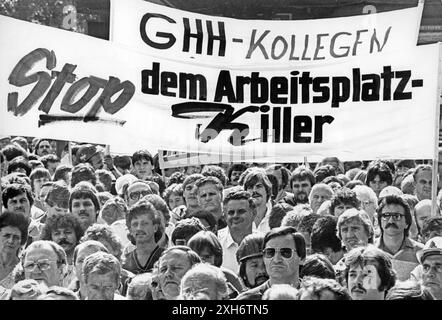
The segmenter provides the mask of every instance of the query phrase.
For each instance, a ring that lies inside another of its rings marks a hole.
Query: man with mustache
[[[431,199],[432,179],[432,169],[431,165],[425,164],[419,164],[416,168],[413,174],[415,185],[415,194],[419,201],[426,199]]]
[[[88,182],[82,181],[75,186],[71,191],[69,202],[69,208],[70,212],[78,217],[84,231],[91,225],[95,223],[99,213],[100,209],[100,205],[95,187]]]
[[[257,231],[265,233],[270,230],[269,221],[269,217],[271,212],[272,206],[271,198],[272,192],[272,184],[266,174],[265,170],[260,168],[252,168],[247,174],[244,179],[243,185],[245,190],[251,194],[255,204],[256,209],[256,213],[254,221]]]
[[[292,191],[293,195],[285,197],[281,200],[295,207],[297,204],[308,203],[308,199],[311,189],[315,183],[315,178],[313,172],[305,166],[299,166],[292,172],[289,181],[289,185]]]
[[[238,274],[239,270],[239,265],[236,256],[237,251],[240,244],[243,239],[254,231],[253,225],[256,212],[255,203],[249,192],[242,190],[234,190],[227,194],[224,200],[224,211],[227,223],[227,227],[218,231],[218,235],[223,251],[223,262],[222,266],[229,269]]]
[[[75,276],[75,270],[73,260],[74,250],[84,233],[79,220],[77,217],[70,213],[54,213],[48,217],[41,233],[40,240],[52,240],[63,248],[67,257],[67,272],[63,280],[63,284],[66,288],[71,282]]]
[[[299,268],[306,256],[305,243],[302,234],[298,233],[295,228],[288,226],[271,229],[265,236],[263,244],[263,252],[264,262],[269,278],[266,282],[252,289],[246,291],[238,296],[235,300],[261,300],[265,291],[275,284],[286,284],[298,288],[300,283],[299,278]]]
[[[38,156],[40,157],[46,155],[54,153],[54,151],[48,139],[42,139],[38,140],[35,146],[34,153]]]
[[[395,273],[392,267],[392,263],[390,257],[386,253],[372,245],[365,247],[359,247],[352,250],[345,256],[345,266],[346,264],[345,276],[349,293],[353,300],[384,300],[387,292],[391,288],[395,285],[396,279]]]
[[[269,277],[265,268],[262,250],[264,238],[264,234],[260,233],[253,233],[246,236],[241,242],[236,254],[237,260],[240,266],[239,275],[246,287],[250,289],[258,286],[267,281]]]
[[[375,243],[376,247],[388,253],[391,257],[399,280],[405,280],[409,278],[411,272],[419,263],[415,254],[424,248],[422,244],[413,240],[408,236],[410,227],[412,223],[412,218],[408,204],[402,197],[395,195],[387,195],[381,202],[377,210],[378,217],[378,221],[381,231],[381,236]]]
[[[127,270],[135,274],[150,272],[156,262],[164,250],[164,248],[160,247],[155,240],[155,233],[159,230],[165,230],[161,226],[162,221],[158,212],[150,202],[144,199],[142,199],[130,208],[125,220],[129,231],[128,237],[132,243],[136,246],[135,250],[128,253],[124,256],[122,267]]]

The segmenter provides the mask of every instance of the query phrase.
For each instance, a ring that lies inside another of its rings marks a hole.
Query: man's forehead
[[[442,254],[434,254],[430,255],[427,255],[424,260],[423,263],[429,263],[438,264],[442,264]]]
[[[384,206],[382,210],[382,213],[387,212],[397,212],[404,213],[405,211],[405,210],[401,205],[395,204],[388,204]]]
[[[355,216],[345,221],[341,224],[341,228],[347,226],[363,226],[363,223],[360,217],[359,216]]]
[[[93,202],[92,199],[91,199],[88,197],[80,197],[76,198],[74,198],[73,197],[72,202]]]
[[[363,259],[365,260],[361,260],[351,265],[350,264],[349,270],[363,270],[374,269],[378,272],[379,266],[378,262],[372,259]]]
[[[169,252],[162,257],[160,263],[160,265],[169,264],[169,263],[180,264],[184,264],[189,263],[189,261],[186,253],[180,250],[174,250],[170,252]],[[185,259],[182,258],[185,257]]]
[[[52,232],[59,232],[74,231],[74,230],[73,226],[71,226],[64,224],[65,225],[55,226],[52,230]]]
[[[267,242],[265,247],[282,247],[282,246],[286,247],[290,247],[295,248],[295,243],[292,235],[290,234],[286,235],[284,235],[275,237],[271,239]]]
[[[233,200],[229,200],[226,206],[226,210],[233,209],[244,208],[248,210],[249,208],[249,204],[248,200],[244,199],[231,199]]]
[[[9,199],[13,200],[17,200],[22,198],[26,198],[27,200],[27,196],[26,193],[21,193]]]
[[[199,193],[204,192],[210,191],[214,191],[218,193],[219,193],[219,190],[218,190],[216,185],[215,184],[211,182],[208,182],[204,184],[199,186],[198,191]]]
[[[309,183],[310,185],[310,181],[307,179],[298,180],[300,179],[294,179],[296,180],[293,180],[292,184],[298,183],[300,184],[305,183]]]
[[[20,230],[16,227],[12,226],[5,226],[1,228],[0,227],[0,232],[3,234],[12,234],[21,235],[21,234]]]
[[[33,247],[29,248],[29,250],[26,255],[26,259],[35,258],[33,257],[41,259],[43,258],[54,259],[58,258],[57,257],[57,256],[53,249],[49,246],[45,244],[44,245],[40,245],[37,247]]]

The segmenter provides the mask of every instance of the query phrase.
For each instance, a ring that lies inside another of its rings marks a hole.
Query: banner
[[[439,49],[438,44],[421,46],[395,52],[350,58],[331,64],[316,64],[311,66],[260,68],[239,68],[200,66],[141,55],[120,48],[106,41],[78,34],[0,16],[0,47],[9,49],[0,51],[0,134],[48,137],[61,140],[84,141],[110,145],[113,152],[129,154],[140,148],[226,155],[230,161],[232,156],[242,159],[262,159],[268,162],[302,162],[307,155],[310,161],[318,161],[324,157],[332,155],[344,160],[383,158],[402,158],[419,159],[432,158],[437,134],[435,126]]]
[[[141,0],[111,0],[110,39],[116,43],[150,56],[161,57],[190,63],[222,66],[227,65],[231,66],[302,65],[310,65],[320,61],[334,63],[346,58],[396,50],[416,46],[423,7],[422,0],[416,7],[388,12],[336,18],[292,21],[244,20],[204,15],[175,9]]]

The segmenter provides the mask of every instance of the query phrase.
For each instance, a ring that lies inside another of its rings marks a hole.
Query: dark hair
[[[243,185],[245,190],[252,187],[259,182],[263,182],[262,183],[266,191],[267,198],[266,199],[266,203],[270,198],[271,200],[272,190],[272,185],[264,170],[256,168],[252,170],[245,176]]]
[[[42,229],[40,237],[41,240],[52,240],[52,231],[61,228],[73,228],[77,239],[77,245],[84,233],[79,218],[71,213],[54,213],[46,219],[46,221]]]
[[[163,198],[168,206],[169,206],[169,201],[172,194],[175,194],[183,198],[184,200],[183,193],[183,189],[182,184],[178,184],[174,183],[167,187],[163,194]],[[170,206],[169,209],[171,209]]]
[[[171,236],[172,243],[176,245],[176,241],[179,239],[184,239],[187,241],[186,242],[194,235],[200,231],[205,230],[204,226],[200,221],[200,220],[194,217],[190,217],[192,218],[186,218],[181,220],[176,224]]]
[[[233,164],[228,168],[227,175],[228,179],[231,180],[231,176],[233,171],[239,171],[244,172],[247,168],[248,167],[244,164],[238,163],[234,164]]]
[[[201,173],[202,175],[207,177],[212,176],[218,178],[224,187],[226,186],[228,178],[227,177],[224,171],[221,167],[214,165],[205,165],[202,170]]]
[[[272,229],[276,227],[280,227],[281,225],[282,220],[287,213],[288,212],[294,209],[293,208],[292,206],[286,203],[276,203],[272,208],[269,215],[269,225],[270,229]]]
[[[161,195],[163,194],[166,188],[166,185],[163,178],[159,175],[158,174],[154,174],[146,180],[147,182],[152,181],[150,182],[155,182],[158,186],[160,196]],[[154,190],[151,187],[152,191]]]
[[[331,215],[326,215],[316,220],[312,228],[311,235],[311,244],[312,252],[317,253],[324,253],[328,247],[334,252],[338,252],[342,249],[342,245],[340,240],[336,234],[337,222],[337,218]]]
[[[376,262],[377,266],[376,266],[381,282],[378,290],[383,291],[387,291],[395,285],[396,279],[396,275],[393,269],[391,259],[388,254],[373,245],[369,245],[365,247],[358,247],[353,249],[348,253],[344,257],[346,268],[344,272],[346,281],[348,281],[348,275],[350,267],[356,264],[364,266],[369,262]]]
[[[300,232],[306,232],[310,234],[312,230],[313,226],[318,219],[321,218],[321,215],[313,213],[302,217],[297,227],[297,230]]]
[[[8,174],[14,172],[19,168],[21,168],[25,170],[27,176],[29,176],[32,170],[32,169],[28,162],[28,159],[22,156],[18,156],[10,161],[8,165]]]
[[[132,165],[134,165],[137,161],[144,160],[142,159],[149,161],[153,166],[153,158],[150,152],[146,150],[137,150],[132,156]]]
[[[187,245],[193,250],[199,254],[202,250],[206,249],[210,252],[215,256],[214,263],[215,267],[221,267],[223,260],[223,250],[218,238],[213,232],[209,231],[201,230],[195,234],[188,240]]]
[[[359,185],[365,185],[364,182],[363,182],[359,180],[353,180],[349,181],[349,182],[345,184],[345,188],[351,189],[351,190],[355,187]]]
[[[434,231],[442,229],[442,216],[432,216],[427,218],[426,218],[423,223],[421,232],[424,237],[428,237],[426,236],[432,231]]]
[[[267,242],[274,238],[283,236],[288,235],[292,235],[295,245],[296,251],[298,255],[303,260],[306,256],[306,249],[305,240],[302,234],[297,232],[295,228],[288,226],[282,226],[284,227],[280,227],[272,229],[268,232],[266,234],[264,238],[263,247],[264,249],[266,246]]]
[[[25,194],[28,199],[30,206],[32,206],[34,202],[34,200],[30,186],[26,184],[27,185],[17,183],[13,183],[8,185],[7,185],[5,189],[2,192],[2,198],[3,204],[6,209],[8,209],[7,204],[9,199],[11,199],[19,195],[24,194]]]
[[[14,212],[7,210],[5,210],[0,216],[0,230],[5,227],[14,227],[18,228],[21,234],[21,245],[24,245],[27,241],[28,233],[28,229],[30,220],[23,215],[24,214]]]
[[[113,159],[114,161],[114,165],[123,169],[124,170],[129,170],[131,166],[131,157],[129,156],[120,156],[116,155]]]
[[[227,192],[223,201],[223,205],[226,206],[230,202],[228,201],[237,200],[244,200],[248,201],[249,207],[250,210],[254,210],[256,208],[255,203],[250,192],[242,190],[243,189],[234,189]]]
[[[299,166],[294,170],[292,171],[291,176],[289,182],[291,188],[294,181],[301,181],[306,180],[310,181],[311,186],[313,186],[316,182],[315,177],[312,171],[305,166]]]
[[[391,170],[389,166],[384,162],[380,160],[375,160],[370,163],[367,169],[367,175],[365,181],[367,185],[374,180],[376,176],[379,176],[380,181],[386,182],[388,186],[389,185],[392,185],[393,181],[393,175]]]
[[[61,162],[58,156],[54,154],[48,154],[40,157],[39,158],[39,159],[43,164],[46,167],[44,168],[48,168],[48,164],[51,163]]]
[[[316,168],[314,171],[315,180],[317,183],[322,182],[323,182],[324,179],[330,176],[334,176],[336,175],[336,171],[334,167],[333,166],[329,164],[325,164]]]
[[[25,150],[20,146],[16,144],[11,143],[9,144],[8,144],[1,149],[2,152],[7,161],[9,162],[12,160],[17,157],[22,156],[26,158],[28,157],[28,152]]]
[[[396,283],[396,285],[389,290],[385,300],[436,300],[429,290],[417,282],[409,280],[411,281],[400,281]]]
[[[335,279],[335,273],[333,265],[325,255],[316,253],[311,255],[307,256],[302,267],[300,271],[300,277],[302,278],[306,276],[313,276],[319,278]]]
[[[65,164],[62,164],[58,165],[54,172],[53,181],[63,180],[67,182],[66,175],[67,174],[71,172],[73,168],[71,165]]]
[[[217,229],[217,223],[216,219],[213,214],[212,214],[208,211],[204,210],[200,209],[202,210],[197,210],[197,211],[192,213],[191,216],[197,218],[201,220],[202,219],[206,220],[209,225],[210,231],[215,232],[213,231]]]
[[[274,164],[266,167],[266,171],[275,171],[280,170],[281,172],[281,176],[282,184],[281,189],[283,189],[287,186],[291,175],[289,170],[282,165],[280,164]]]
[[[80,163],[75,166],[74,166],[72,170],[71,181],[71,187],[73,188],[77,184],[82,181],[91,181],[92,185],[96,185],[96,177],[94,168],[88,163]]]
[[[72,203],[74,199],[90,199],[93,203],[98,217],[98,212],[101,208],[96,191],[94,190],[92,185],[90,183],[86,182],[82,182],[81,184],[75,187],[71,190],[71,192],[69,200],[69,210],[72,211]]]
[[[190,184],[194,184],[200,179],[204,178],[204,176],[200,174],[192,174],[188,176],[187,176],[183,182],[183,191],[185,190],[187,185]]]
[[[381,230],[381,233],[383,233],[382,225],[381,221],[382,217],[382,212],[383,208],[387,205],[398,205],[403,207],[404,208],[405,220],[408,226],[405,228],[404,233],[405,236],[408,236],[409,230],[412,224],[412,218],[411,214],[410,209],[407,202],[401,196],[393,195],[388,195],[381,200],[377,209],[377,217],[379,226]]]
[[[168,188],[173,184],[182,184],[184,181],[186,177],[183,172],[178,171],[173,173],[172,173],[166,185],[167,189]]]
[[[48,205],[52,207],[56,205],[62,208],[64,208],[68,209],[69,207],[70,192],[67,186],[64,185],[58,182],[52,182],[49,189],[47,194],[44,200]]]
[[[356,194],[353,190],[352,190],[345,187],[344,188],[337,190],[333,195],[331,199],[330,212],[334,214],[334,212],[335,208],[341,204],[348,205],[350,205],[355,208],[359,210],[361,203]]]
[[[267,177],[269,180],[271,184],[271,200],[275,200],[277,196],[279,191],[278,188],[278,181],[277,177],[273,174],[268,172],[266,172]]]

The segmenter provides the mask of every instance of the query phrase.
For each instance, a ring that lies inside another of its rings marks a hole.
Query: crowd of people
[[[71,143],[69,148],[60,151],[55,140],[21,137],[2,137],[0,143],[2,210],[0,216],[0,300],[306,300],[442,300],[442,217],[440,213],[442,190],[438,193],[436,210],[432,206],[432,165],[423,160],[382,160],[341,162],[337,157],[328,157],[317,163],[285,163],[277,164],[223,163],[216,165],[193,165],[160,170],[158,158],[146,150],[138,150],[130,156],[109,155],[101,145]]]

